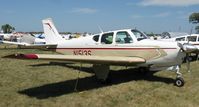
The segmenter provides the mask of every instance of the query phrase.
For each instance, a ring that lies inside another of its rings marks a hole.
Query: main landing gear
[[[98,81],[100,81],[102,83],[106,83],[110,82],[110,78],[108,78],[110,70],[110,65],[102,64],[94,64],[93,67],[93,69],[95,73],[95,75]]]

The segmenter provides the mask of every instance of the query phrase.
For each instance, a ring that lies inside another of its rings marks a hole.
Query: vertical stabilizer
[[[60,34],[58,32],[55,26],[54,25],[54,24],[51,18],[46,19],[42,20],[44,31],[45,36],[46,44],[57,44],[62,41],[64,40]]]

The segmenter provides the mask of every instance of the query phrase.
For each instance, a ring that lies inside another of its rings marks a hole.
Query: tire
[[[175,83],[176,86],[180,87],[184,86],[184,82],[185,83],[183,78],[176,78]]]

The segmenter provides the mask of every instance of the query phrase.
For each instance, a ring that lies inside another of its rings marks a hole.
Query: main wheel
[[[184,86],[184,82],[185,83],[183,78],[179,77],[180,78],[176,78],[175,83],[176,86],[180,87]]]

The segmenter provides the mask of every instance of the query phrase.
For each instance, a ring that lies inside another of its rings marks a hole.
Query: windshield
[[[133,34],[134,34],[138,41],[145,39],[147,39],[147,36],[143,33],[135,29],[131,30]]]
[[[187,37],[188,41],[195,42],[196,42],[197,38],[197,36],[189,36]]]

